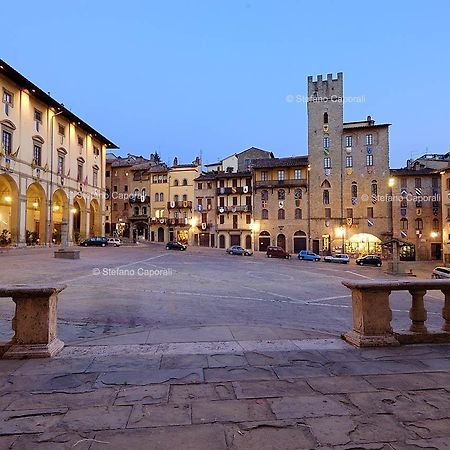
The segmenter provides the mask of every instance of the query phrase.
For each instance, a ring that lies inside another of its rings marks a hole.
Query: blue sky
[[[390,145],[392,167],[402,166],[407,158],[427,152],[441,153],[449,151],[448,123],[450,52],[449,4],[445,1],[380,1],[372,2],[325,0],[319,2],[262,0],[120,1],[115,0],[31,1],[16,0],[3,7],[3,13],[10,11],[11,25],[3,29],[0,44],[0,57],[6,61],[120,146],[120,155],[129,152],[147,156],[156,149],[166,161],[177,155],[182,162],[189,162],[201,151],[205,163],[255,145],[281,156],[307,153],[306,104],[286,101],[286,95],[306,95],[306,76],[344,71],[345,96],[365,96],[365,102],[345,106],[345,121],[362,120],[369,114],[378,122],[392,122]]]

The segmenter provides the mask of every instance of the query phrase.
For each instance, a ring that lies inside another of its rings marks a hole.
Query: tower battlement
[[[308,76],[307,80],[308,86],[308,97],[322,97],[331,98],[332,96],[343,97],[343,72],[338,72],[336,78],[333,78],[333,73],[327,74],[326,79],[321,75],[317,75],[317,78],[314,82],[313,76]]]

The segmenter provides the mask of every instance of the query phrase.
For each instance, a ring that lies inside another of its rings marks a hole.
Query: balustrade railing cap
[[[450,280],[436,279],[418,279],[413,280],[381,280],[377,281],[373,280],[369,281],[342,281],[343,285],[351,289],[372,290],[415,290],[419,289],[438,290],[446,289],[450,290]]]
[[[60,292],[66,288],[66,285],[57,285],[49,286],[51,285],[28,284],[9,284],[1,285],[0,283],[0,297],[19,297],[30,296],[34,297],[45,296],[49,296]]]

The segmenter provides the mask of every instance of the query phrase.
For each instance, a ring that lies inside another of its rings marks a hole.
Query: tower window
[[[325,157],[324,160],[324,169],[331,169],[331,158],[329,157]]]
[[[352,182],[351,189],[351,194],[352,198],[357,198],[358,196],[358,189],[357,184],[356,182]]]
[[[324,124],[328,124],[328,114],[326,111],[323,116],[323,122]]]
[[[352,156],[346,156],[346,167],[349,168],[353,167],[353,160]]]
[[[373,136],[372,134],[368,134],[367,136],[366,134],[366,145],[372,145],[373,143]]]
[[[323,140],[323,147],[325,148],[329,148],[329,137],[324,137]]]
[[[372,154],[368,154],[366,157],[366,166],[373,166],[373,156]]]
[[[325,189],[323,192],[323,204],[328,205],[330,204],[330,201],[329,190]]]
[[[352,136],[346,136],[346,147],[352,147]]]

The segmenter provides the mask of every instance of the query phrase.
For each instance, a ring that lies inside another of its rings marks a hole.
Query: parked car
[[[333,255],[325,256],[324,259],[325,262],[331,262],[344,264],[348,264],[350,260],[349,256],[345,254],[337,254]]]
[[[445,279],[450,278],[450,269],[445,267],[436,267],[433,271],[431,276],[432,278],[441,279]]]
[[[166,245],[166,249],[169,250],[177,250],[184,251],[187,249],[187,245],[181,243],[176,241],[169,241]]]
[[[298,258],[299,260],[312,261],[320,261],[321,257],[318,255],[311,251],[305,250],[301,250],[298,254]]]
[[[229,247],[225,252],[231,255],[237,255],[250,256],[254,253],[251,250],[245,249],[243,247],[236,245]]]
[[[108,239],[106,237],[100,236],[95,236],[82,240],[79,245],[87,247],[88,246],[99,246],[104,247],[109,244],[108,243]]]
[[[292,256],[281,247],[277,246],[269,246],[267,249],[266,254],[268,258],[279,258],[290,259],[291,257]]]
[[[373,265],[379,267],[382,265],[382,261],[380,257],[375,255],[367,255],[363,257],[356,259],[356,264],[361,266],[368,265]]]
[[[108,238],[108,245],[112,245],[118,247],[121,245],[122,245],[122,243],[121,239],[117,238]]]

